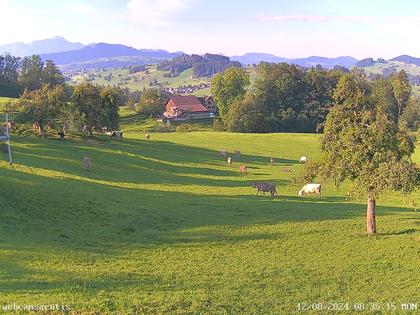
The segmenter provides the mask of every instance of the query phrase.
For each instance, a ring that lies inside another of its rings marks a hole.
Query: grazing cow
[[[299,191],[298,195],[300,196],[311,193],[317,194],[321,195],[321,184],[318,184],[313,183],[303,186],[303,188]]]
[[[230,157],[228,157],[227,162],[229,165],[232,165],[232,158]]]
[[[292,172],[291,168],[287,167],[283,167],[285,168],[282,168],[282,172]]]
[[[46,129],[44,130],[50,132],[52,130],[52,126],[50,122],[47,122],[44,129]]]
[[[33,128],[34,133],[39,132],[40,128],[40,126],[38,122],[36,122],[38,121],[34,122],[32,126]]]
[[[111,132],[111,138],[120,139],[124,138],[123,137],[123,132],[121,131],[115,131]]]
[[[225,150],[219,152],[219,156],[224,157],[228,156],[227,155],[227,151]]]
[[[60,140],[64,140],[65,136],[65,133],[62,131],[58,132],[57,134],[60,138]]]
[[[240,157],[241,153],[241,151],[239,150],[234,150],[235,157]]]
[[[146,134],[145,137],[146,140],[150,140],[150,134]]]
[[[239,166],[239,169],[241,175],[246,175],[247,173],[247,169],[246,165],[242,164]]]
[[[271,196],[278,196],[278,194],[276,190],[276,187],[274,183],[255,183],[254,182],[253,187],[257,189],[257,191],[256,195],[257,197],[260,191],[264,193],[263,194],[266,192],[270,192],[271,194]]]
[[[308,159],[307,158],[306,156],[301,156],[299,162],[300,163],[306,163]]]
[[[91,158],[87,157],[84,157],[83,159],[84,167],[86,171],[90,171],[92,167],[92,162]]]
[[[270,161],[271,165],[274,165],[276,163],[276,159],[272,157],[271,156]]]
[[[10,130],[15,130],[16,128],[16,122],[14,121],[10,121],[6,124],[5,122],[3,125],[4,129],[5,128],[7,127]]]

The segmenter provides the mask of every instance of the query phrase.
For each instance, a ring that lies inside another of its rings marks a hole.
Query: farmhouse
[[[171,119],[183,120],[192,119],[210,118],[210,113],[203,105],[196,96],[192,95],[187,96],[174,96],[170,97],[166,103],[166,110],[164,114],[165,117]]]
[[[198,98],[205,108],[211,113],[216,113],[217,111],[217,107],[212,96],[205,96],[203,97],[198,97]]]

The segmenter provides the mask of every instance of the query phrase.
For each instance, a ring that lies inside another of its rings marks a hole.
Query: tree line
[[[88,133],[105,128],[112,130],[117,130],[119,123],[119,106],[127,103],[139,101],[140,95],[136,93],[132,93],[128,90],[115,87],[94,85],[90,83],[83,83],[73,86],[67,84],[59,68],[51,61],[44,61],[37,55],[23,58],[19,58],[6,54],[0,56],[0,96],[19,97],[17,101],[9,104],[11,110],[15,110],[18,114],[17,119],[23,122],[37,123],[41,135],[44,135],[46,126],[56,124],[65,125],[76,130],[85,129]]]
[[[56,85],[60,85],[64,83],[64,78],[57,66],[50,60],[43,62],[39,55],[34,55],[29,57],[19,58],[7,54],[3,55],[0,55],[0,96],[17,97],[26,90],[35,90],[46,84],[51,87]]]
[[[196,55],[195,54],[191,55],[184,54],[173,59],[164,61],[159,63],[157,67],[158,70],[168,71],[170,76],[178,76],[182,72],[188,69],[193,68],[193,74],[198,77],[211,77],[217,73],[221,73],[226,69],[230,67],[241,67],[241,64],[238,62],[232,61],[227,57],[219,55],[211,54],[205,54],[204,56]]]
[[[307,69],[285,63],[276,64],[262,63],[257,66],[257,78],[251,87],[248,73],[242,68],[229,68],[224,73],[215,75],[212,84],[212,93],[219,110],[221,127],[228,130],[238,132],[322,132],[329,112],[338,103],[335,95],[340,83],[341,78],[348,76],[362,77],[369,81],[365,74],[357,69],[351,71],[340,68],[329,70],[319,67]],[[390,102],[396,122],[414,130],[420,119],[420,100],[413,95],[408,76],[403,70],[386,78],[378,75],[374,80],[381,80],[387,85],[390,95]]]

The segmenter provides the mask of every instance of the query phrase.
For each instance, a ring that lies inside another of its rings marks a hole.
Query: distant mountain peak
[[[79,49],[84,47],[84,45],[78,42],[74,43],[67,40],[61,36],[55,36],[55,37],[47,39],[33,41],[28,43],[19,42],[0,46],[0,55],[7,52],[15,56],[21,57],[28,56],[36,54],[43,54],[50,53],[61,52]]]
[[[390,60],[393,61],[399,61],[408,64],[413,64],[419,66],[420,66],[420,58],[413,57],[408,55],[403,55],[396,57]]]

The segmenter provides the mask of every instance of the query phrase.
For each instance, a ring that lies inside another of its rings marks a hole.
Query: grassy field
[[[150,88],[150,83],[156,79],[161,87],[176,88],[180,86],[197,85],[211,82],[211,78],[192,78],[193,72],[192,68],[180,73],[179,77],[169,78],[162,76],[166,73],[163,71],[157,70],[155,65],[147,67],[150,73],[140,72],[130,75],[128,69],[112,69],[104,71],[99,71],[95,72],[95,78],[92,82],[96,84],[107,85],[113,85],[122,84],[121,87],[126,87],[133,91],[140,91],[146,88]],[[211,88],[206,88],[195,91],[193,94],[199,96],[211,95]],[[247,67],[246,69],[250,76],[251,84],[256,80],[256,70],[251,67]],[[71,78],[75,83],[86,81],[85,76],[77,75]],[[110,74],[113,78],[109,81],[105,80],[105,77],[109,76]],[[128,77],[128,81],[124,79]]]
[[[395,68],[395,71],[399,72],[399,71],[403,70],[409,74],[414,75],[420,75],[420,67],[413,64],[407,64],[402,62],[396,61],[387,61],[384,63],[375,63],[373,66],[361,68],[367,72],[365,73],[382,74],[384,69]]]
[[[289,180],[302,168],[296,161],[303,154],[315,159],[318,155],[319,136],[307,134],[235,134],[207,132],[152,134],[150,142],[134,127],[125,125],[126,139],[117,142],[102,138],[68,140],[63,142],[52,139],[41,140],[34,137],[14,137],[12,141],[15,165],[9,166],[4,155],[0,167],[0,305],[9,304],[23,305],[68,304],[74,313],[93,311],[125,313],[296,314],[298,303],[347,303],[351,312],[354,303],[383,303],[419,303],[420,263],[420,215],[407,205],[402,197],[391,193],[379,201],[378,216],[378,236],[365,237],[365,206],[362,201],[345,199],[345,186],[339,192],[327,185],[322,197],[297,198],[298,189]],[[256,197],[251,184],[255,181],[275,181],[280,196],[277,200],[267,196]],[[230,167],[216,155],[218,151],[240,149],[244,154]],[[94,165],[91,172],[84,171],[81,159],[85,156],[91,157]],[[240,161],[248,165],[248,176],[239,176],[237,171]],[[278,164],[272,167],[268,162],[271,156],[278,158]],[[281,172],[283,166],[291,167],[292,173]],[[420,203],[420,192],[411,196]],[[420,163],[420,151],[413,157]]]
[[[0,111],[3,111],[5,108],[6,104],[10,101],[16,100],[13,98],[5,97],[1,97],[0,95]]]
[[[142,90],[145,88],[150,88],[149,84],[156,79],[160,85],[160,87],[170,87],[174,88],[185,85],[185,86],[192,85],[198,85],[202,83],[206,83],[211,81],[211,79],[197,78],[192,78],[193,70],[189,69],[183,72],[178,76],[173,78],[164,78],[165,71],[157,70],[155,65],[147,67],[150,73],[140,72],[130,75],[128,69],[113,69],[105,71],[99,71],[95,73],[95,78],[93,83],[104,85],[111,85],[122,84],[121,87],[128,87],[131,91]],[[201,90],[197,91],[193,94],[200,95],[210,95],[210,88]],[[86,79],[82,76],[75,76],[71,79],[76,82],[80,82]],[[113,75],[111,81],[105,80],[105,76]],[[125,82],[124,78],[130,79]],[[100,73],[101,77],[98,76]]]

